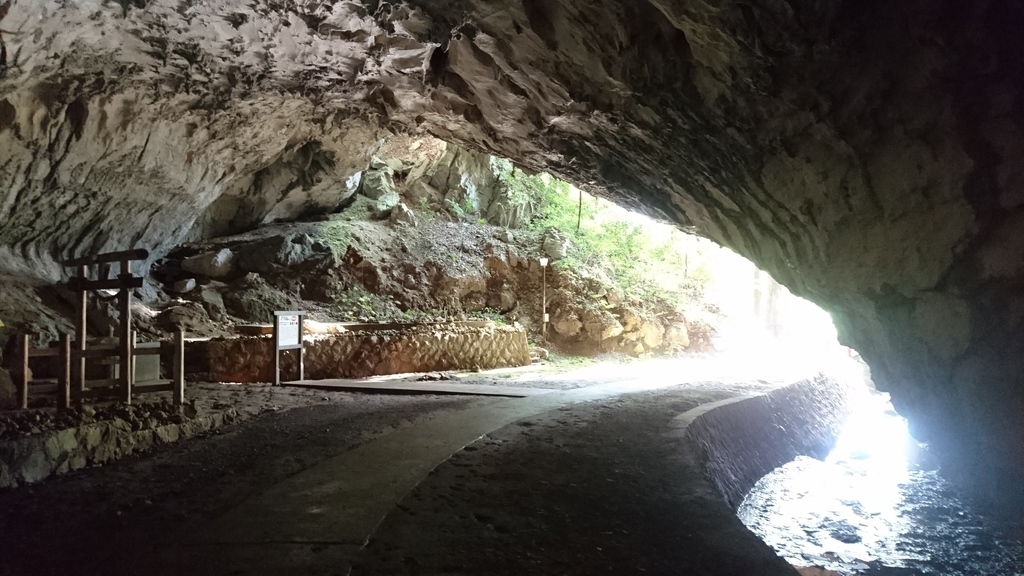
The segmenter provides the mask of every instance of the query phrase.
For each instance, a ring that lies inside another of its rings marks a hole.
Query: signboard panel
[[[278,329],[278,349],[287,349],[297,347],[301,345],[300,325],[298,315],[286,315],[278,317],[279,326]]]
[[[298,350],[298,380],[304,380],[304,374],[302,328],[304,311],[277,311],[275,313],[273,334],[275,351],[274,356],[274,385],[280,385],[280,352],[290,350]]]

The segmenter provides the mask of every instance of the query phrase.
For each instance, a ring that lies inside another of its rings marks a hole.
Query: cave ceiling
[[[392,132],[426,133],[554,174],[648,215],[692,228],[750,258],[785,285],[832,311],[843,339],[869,358],[876,378],[921,433],[962,470],[984,469],[985,486],[1001,486],[1024,470],[1024,335],[1024,176],[1022,8],[1018,2],[779,0],[417,0],[390,2],[343,0],[13,0],[0,9],[4,57],[0,68],[0,278],[45,284],[61,279],[61,258],[142,245],[158,256],[185,241],[247,229],[268,221],[335,209],[352,175],[364,169],[383,137]]]

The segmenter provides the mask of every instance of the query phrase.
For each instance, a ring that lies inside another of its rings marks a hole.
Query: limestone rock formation
[[[649,214],[690,227],[754,260],[786,286],[831,310],[845,342],[859,349],[915,429],[978,494],[1024,495],[1024,172],[1023,13],[1017,2],[921,2],[604,0],[518,1],[221,0],[197,3],[158,0],[113,3],[16,0],[1,22],[7,57],[0,71],[0,277],[38,283],[59,280],[62,257],[143,245],[158,257],[183,241],[245,230],[264,223],[333,209],[348,200],[386,130],[417,131],[508,157],[529,169],[544,169]]]

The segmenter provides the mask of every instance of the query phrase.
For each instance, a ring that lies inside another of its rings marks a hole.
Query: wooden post
[[[546,265],[542,265],[542,341],[547,343],[546,336],[546,329],[548,322],[548,315],[546,307]]]
[[[299,339],[298,356],[298,362],[299,372],[298,381],[304,381],[304,348],[303,344],[304,330],[304,315],[300,314],[298,317],[298,335]]]
[[[136,365],[137,359],[136,355],[137,339],[138,338],[137,331],[132,330],[130,339],[131,345],[130,363],[131,379],[133,383],[137,383],[137,378]]]
[[[61,333],[59,341],[60,348],[57,399],[57,408],[69,408],[71,400],[71,342],[70,335]]]
[[[274,377],[273,386],[280,386],[281,382],[280,375],[280,356],[281,352],[278,346],[280,329],[280,315],[275,314],[273,328],[273,339],[272,343],[274,362]]]
[[[131,312],[132,295],[130,289],[126,285],[121,288],[119,296],[120,320],[119,330],[120,366],[120,382],[121,400],[126,404],[131,404],[132,398],[132,372],[131,368],[132,352],[131,331],[132,333]],[[120,280],[127,281],[130,277],[130,270],[128,261],[122,261]]]
[[[28,409],[28,392],[30,377],[30,368],[29,364],[30,352],[30,336],[24,333],[21,337],[20,347],[21,357],[21,371],[20,380],[17,393],[18,406],[22,409]]]
[[[87,333],[87,320],[88,292],[81,288],[76,303],[76,323],[75,348],[79,353],[78,359],[72,365],[73,371],[74,391],[73,395],[77,401],[85,391],[86,375],[86,360],[84,353],[86,349]],[[85,264],[78,267],[78,276],[84,282],[88,276],[88,268]]]
[[[578,217],[576,230],[578,234],[579,230],[580,232],[581,225],[583,205],[583,190],[579,188],[579,200]]]
[[[182,330],[177,330],[174,335],[174,352],[172,364],[172,391],[173,403],[176,407],[182,405],[184,401],[185,382],[184,377],[184,334]]]

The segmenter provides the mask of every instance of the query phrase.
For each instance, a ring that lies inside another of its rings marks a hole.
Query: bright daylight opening
[[[544,223],[562,229],[574,245],[562,266],[586,267],[595,264],[646,310],[665,316],[675,311],[691,327],[704,326],[707,340],[699,363],[692,362],[694,349],[673,359],[661,359],[619,368],[641,382],[660,376],[668,379],[682,370],[751,384],[791,382],[823,371],[836,379],[853,382],[862,392],[831,453],[822,461],[802,456],[762,478],[742,503],[737,513],[746,525],[795,566],[806,567],[806,573],[851,575],[899,570],[941,574],[1011,573],[1014,557],[990,554],[991,549],[1011,550],[1005,543],[984,543],[992,537],[939,474],[925,447],[910,436],[906,420],[895,412],[887,394],[874,391],[867,366],[855,351],[840,345],[832,318],[820,307],[794,295],[745,258],[706,239],[685,233],[542,175],[532,178],[545,193],[541,204],[550,216]],[[557,325],[552,336],[555,341],[564,336]],[[617,368],[603,363],[599,369],[606,373]]]

